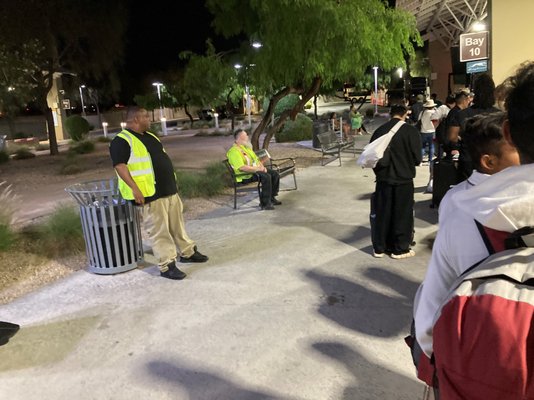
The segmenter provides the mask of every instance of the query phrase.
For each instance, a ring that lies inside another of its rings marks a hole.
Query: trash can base
[[[86,268],[89,272],[101,275],[108,275],[120,273],[129,271],[137,268],[139,263],[135,262],[130,264],[124,265],[117,267],[103,268],[90,265]]]

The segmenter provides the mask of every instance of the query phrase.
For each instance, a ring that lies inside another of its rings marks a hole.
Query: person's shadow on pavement
[[[408,333],[413,313],[413,299],[419,283],[407,279],[395,273],[378,268],[370,268],[363,273],[372,281],[388,288],[387,293],[395,290],[396,294],[388,295],[385,290],[380,292],[371,289],[367,286],[336,276],[327,275],[317,271],[308,271],[304,276],[318,283],[324,293],[325,302],[319,305],[318,312],[325,317],[346,328],[369,335],[379,337],[393,337],[403,333]]]

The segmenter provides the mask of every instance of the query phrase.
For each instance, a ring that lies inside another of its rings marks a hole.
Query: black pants
[[[413,237],[414,217],[413,213],[414,195],[414,187],[412,182],[401,184],[391,184],[384,182],[377,182],[375,191],[371,198],[371,212],[370,217],[372,242],[375,253],[381,253],[390,252],[396,254],[408,253]]]
[[[261,182],[260,195],[260,201],[261,205],[265,205],[270,204],[272,199],[278,195],[279,187],[280,177],[278,172],[267,168],[267,172],[257,172],[250,178],[242,181],[245,182],[252,182],[259,181]]]

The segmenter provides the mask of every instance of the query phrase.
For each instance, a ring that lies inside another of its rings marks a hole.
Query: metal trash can
[[[319,120],[315,120],[313,123],[313,129],[312,144],[313,148],[320,148],[321,146],[317,136],[322,133],[327,132],[329,128],[329,124],[326,122]]]
[[[80,214],[84,235],[87,256],[89,264],[89,271],[98,274],[113,274],[135,269],[138,261],[143,259],[143,250],[140,223],[140,210],[130,202],[123,199],[119,192],[117,178],[103,181],[93,181],[71,185],[65,189],[78,203],[80,207]]]

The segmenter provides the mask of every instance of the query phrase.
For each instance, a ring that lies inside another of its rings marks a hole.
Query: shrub
[[[275,133],[275,138],[278,143],[299,141],[312,139],[313,125],[313,121],[308,117],[302,114],[298,114],[295,121],[287,120],[286,121],[281,131]]]
[[[64,256],[74,254],[81,252],[85,249],[84,237],[79,214],[76,209],[69,205],[59,205],[52,214],[47,217],[45,221],[38,224],[32,228],[35,239],[35,246],[34,251],[51,258],[53,257]]]
[[[0,250],[6,250],[15,242],[15,235],[12,230],[11,227],[15,221],[15,215],[18,208],[19,200],[19,196],[13,193],[11,186],[4,181],[3,180],[0,184]]]
[[[103,143],[107,143],[111,142],[112,139],[110,137],[102,136],[98,136],[96,139],[97,142]]]
[[[87,154],[93,152],[95,149],[95,145],[92,141],[86,140],[75,143],[76,144],[70,145],[69,152],[79,154]]]
[[[204,173],[195,173],[180,171],[176,171],[178,188],[180,195],[186,198],[202,197],[207,198],[222,193],[227,186],[232,183],[227,180],[226,175],[227,175],[225,167],[221,162],[215,162],[208,165]]]
[[[73,141],[81,141],[87,134],[90,130],[90,125],[88,121],[84,118],[78,115],[74,115],[67,117],[65,121],[65,125],[66,129],[70,136]]]
[[[0,252],[3,251],[8,250],[12,245],[15,241],[15,235],[11,229],[9,225],[0,222]]]
[[[0,164],[8,162],[10,159],[10,157],[7,151],[3,150],[1,151],[0,152]]]
[[[37,155],[30,151],[28,147],[24,146],[22,146],[16,150],[13,157],[14,159],[19,160],[33,158]]]
[[[65,175],[71,175],[79,173],[83,171],[83,169],[80,163],[78,158],[74,152],[69,152],[66,157],[63,161],[58,174]]]

